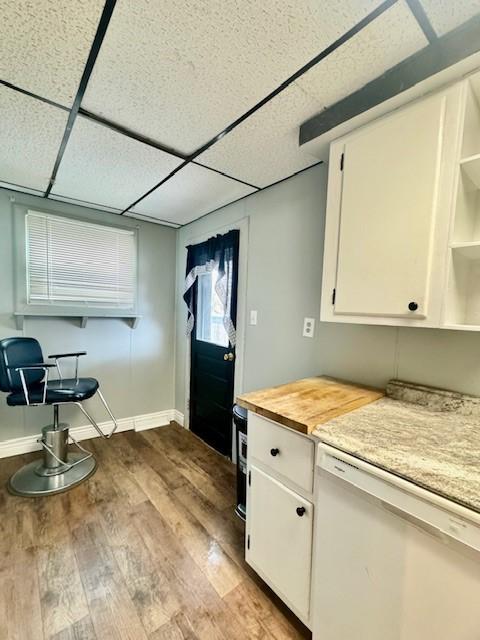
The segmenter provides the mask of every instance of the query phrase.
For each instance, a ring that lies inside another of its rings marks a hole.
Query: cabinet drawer
[[[280,425],[250,412],[248,418],[248,455],[260,461],[276,472],[308,492],[313,492],[314,443],[306,437],[295,433]]]

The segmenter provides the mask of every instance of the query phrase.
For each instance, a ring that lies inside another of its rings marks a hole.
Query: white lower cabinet
[[[247,505],[247,539],[246,560],[303,622],[309,626],[313,522],[313,503],[256,466],[255,463],[249,463],[249,481]]]

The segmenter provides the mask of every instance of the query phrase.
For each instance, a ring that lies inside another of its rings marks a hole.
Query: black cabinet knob
[[[278,448],[273,448],[270,450],[270,454],[274,457],[277,456],[280,452]]]
[[[413,301],[408,304],[408,309],[411,311],[416,311],[418,308],[418,304],[415,302]]]
[[[306,511],[305,507],[297,507],[296,510],[296,512],[299,517],[303,517],[303,516],[306,512]]]

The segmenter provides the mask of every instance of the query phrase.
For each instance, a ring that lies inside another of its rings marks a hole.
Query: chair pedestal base
[[[88,478],[95,472],[97,465],[95,458],[78,443],[71,438],[81,453],[68,452],[69,432],[69,425],[58,421],[58,405],[54,405],[54,423],[43,428],[41,442],[44,449],[44,455],[42,460],[37,460],[23,467],[13,474],[8,483],[8,490],[15,495],[30,497],[47,496],[65,491],[79,484]]]
[[[42,461],[37,460],[23,467],[13,474],[8,483],[8,490],[15,495],[30,497],[47,496],[65,491],[79,484],[91,476],[95,472],[97,465],[96,461],[94,457],[90,457],[70,468],[65,472],[54,475],[44,475],[43,471],[45,468]],[[81,453],[68,453],[67,460],[69,464],[76,462],[85,456]]]

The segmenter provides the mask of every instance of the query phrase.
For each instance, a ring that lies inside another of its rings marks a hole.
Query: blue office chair
[[[96,470],[96,461],[92,454],[86,450],[69,434],[69,424],[59,422],[59,406],[63,404],[74,404],[78,406],[101,437],[110,438],[118,427],[117,422],[100,390],[98,381],[93,378],[78,378],[78,360],[87,352],[80,352],[49,355],[53,362],[45,362],[40,345],[36,339],[21,337],[5,338],[0,341],[0,390],[9,393],[6,403],[10,406],[30,406],[53,405],[53,424],[42,427],[42,436],[38,440],[44,451],[43,459],[26,465],[13,474],[8,483],[9,491],[17,495],[26,496],[37,496],[50,495],[70,489],[90,477]],[[113,422],[113,427],[109,434],[105,434],[81,403],[97,393]],[[75,358],[75,378],[63,378],[59,361],[65,358]],[[49,380],[49,374],[52,369],[56,370],[59,379]],[[79,451],[73,452],[68,451],[68,444],[74,445]]]

